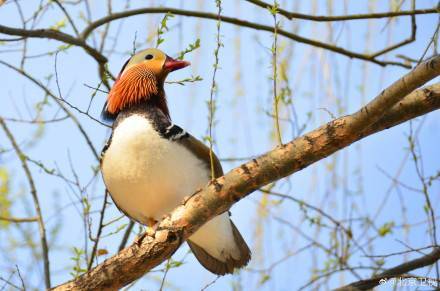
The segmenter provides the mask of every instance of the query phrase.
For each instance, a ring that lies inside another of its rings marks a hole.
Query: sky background
[[[370,254],[383,254],[407,249],[402,241],[416,249],[430,244],[426,222],[413,227],[407,232],[401,225],[406,222],[412,224],[426,221],[423,194],[394,186],[389,177],[399,173],[399,179],[414,188],[421,186],[408,150],[409,122],[365,139],[279,182],[275,189],[323,209],[339,220],[369,216],[377,227],[392,222],[396,225],[391,234],[375,240],[368,249]],[[56,229],[58,233],[49,235],[52,284],[59,284],[71,278],[73,247],[84,248],[84,228],[78,197],[83,194],[91,202],[93,230],[95,234],[104,189],[101,177],[92,178],[96,161],[75,125],[69,120],[40,126],[9,122],[9,126],[28,156],[72,179],[77,175],[82,185],[90,184],[81,194],[58,177],[51,176],[32,164],[32,172],[36,181],[48,232]],[[220,68],[216,80],[218,85],[215,133],[215,151],[220,158],[247,158],[264,153],[275,146],[273,119],[267,113],[272,111],[271,48],[273,34],[221,24]],[[254,254],[248,269],[231,276],[220,277],[208,290],[252,289],[271,290],[296,290],[308,282],[314,269],[322,269],[333,263],[322,250],[313,246],[273,267],[268,282],[261,283],[268,273],[260,271],[308,245],[307,235],[330,247],[331,237],[329,230],[311,225],[298,205],[289,201],[254,193],[232,207],[232,218],[249,244]],[[337,116],[352,113],[408,71],[398,66],[381,67],[377,65],[354,60],[279,37],[279,61],[289,60],[288,75],[293,104],[281,107],[281,116],[295,120],[282,123],[284,143],[300,134],[313,129]],[[185,57],[193,66],[171,74],[167,80],[177,80],[199,74],[204,80],[182,86],[174,84],[165,85],[172,120],[200,139],[207,135],[208,111],[206,102],[209,98],[213,71],[216,28],[216,21],[175,16],[168,23],[170,29],[164,36],[165,41],[159,48],[173,57],[200,37],[201,47]],[[282,20],[283,29],[359,52],[372,52],[409,37],[410,17],[402,17],[390,22],[383,20],[322,23]],[[61,96],[79,108],[86,110],[94,91],[83,84],[96,87],[99,83],[96,64],[82,49],[73,47],[57,55],[57,67]],[[109,35],[114,38],[121,24],[116,43],[109,37],[104,54],[109,58],[109,70],[116,75],[132,50],[135,37],[140,50],[155,45],[154,33],[164,15],[139,15],[111,25]],[[5,66],[0,66],[0,114],[4,117],[30,119],[34,117],[34,106],[45,98],[41,90]],[[24,238],[21,231],[10,228],[0,230],[0,276],[7,278],[16,263],[22,270],[23,276],[35,286],[43,286],[43,264],[28,264],[33,254],[24,248],[10,249],[11,243]],[[440,168],[440,112],[433,112],[412,122],[412,128],[418,138],[418,149],[423,157],[424,176],[434,175]],[[214,276],[200,266],[184,244],[173,257],[176,261],[185,258],[182,266],[168,272],[165,287],[169,290],[199,290],[214,280]],[[282,6],[289,10],[319,15],[332,13],[336,15],[391,10],[389,1],[335,1],[330,12],[326,1],[281,1]],[[26,180],[13,152],[0,153],[0,167],[8,169],[11,179],[12,214],[17,217],[34,215]],[[438,15],[417,16],[417,41],[384,56],[389,60],[400,54],[416,59],[421,57],[436,28]],[[224,0],[222,14],[271,25],[273,20],[269,12],[243,2]],[[55,79],[55,55],[28,59],[25,69],[58,95]],[[92,140],[94,146],[100,151],[110,133],[109,129],[81,114],[75,113]],[[148,4],[216,12],[214,1],[143,1],[129,8],[144,7]],[[0,8],[0,23],[12,27],[20,27],[16,6],[9,2]],[[61,44],[55,41],[31,39],[27,48],[31,55],[57,50]],[[163,273],[158,271],[147,274],[131,290],[158,290]],[[100,262],[117,251],[123,230],[102,239],[99,247],[109,251],[109,255],[97,258]],[[0,46],[0,59],[17,65],[21,56],[21,46],[6,46]],[[354,234],[364,246],[378,234],[371,230],[360,238],[364,221],[354,220],[351,224]],[[37,24],[38,28],[54,25],[64,17],[53,7]],[[335,274],[324,288],[341,286],[356,279],[348,272]],[[107,94],[98,93],[91,104],[90,114],[98,119]],[[63,116],[54,102],[50,100],[41,113],[44,119]],[[97,19],[106,15],[104,1],[90,1],[92,18]],[[434,210],[439,207],[439,184],[436,180],[430,189]],[[354,265],[366,265],[370,260],[357,251],[349,261]],[[387,257],[385,267],[401,263],[404,258],[413,258],[417,255]],[[128,222],[125,217],[104,230],[104,235],[110,234]],[[113,205],[106,211],[105,222],[111,221],[121,215]],[[40,1],[23,4],[25,15],[30,16]],[[37,225],[27,224],[19,227],[34,232],[34,240],[38,243]],[[225,172],[239,165],[240,161],[222,161]],[[417,1],[417,8],[432,8],[437,1]],[[0,131],[0,149],[10,149],[10,143]],[[84,27],[79,10],[75,8],[72,13],[80,27]],[[114,3],[113,11],[124,11],[125,1]],[[370,271],[360,270],[359,274],[367,277]],[[405,1],[401,9],[409,9],[409,1]],[[68,24],[62,31],[72,33]],[[108,53],[114,44],[116,52]],[[402,217],[402,200],[405,210]],[[390,285],[379,290],[389,290]]]

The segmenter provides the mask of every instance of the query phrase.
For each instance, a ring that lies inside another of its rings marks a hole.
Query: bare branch
[[[63,111],[67,114],[77,127],[85,139],[88,145],[97,161],[99,161],[100,157],[97,151],[94,147],[92,142],[90,138],[81,124],[77,118],[73,113],[69,111],[63,103],[65,101],[59,98],[45,86],[39,81],[25,71],[10,64],[1,60],[0,59],[0,64],[2,64],[22,75],[33,83],[42,90],[46,94],[52,98]],[[75,107],[75,108],[82,113],[79,109]]]
[[[134,222],[133,220],[130,220],[129,224],[127,226],[122,239],[119,246],[118,251],[120,251],[125,248],[130,235],[135,223]]]
[[[77,36],[79,36],[79,31],[76,26],[73,20],[68,12],[65,8],[60,2],[59,0],[54,0],[54,1],[57,5],[63,12],[64,14],[67,18],[72,27],[72,28]]]
[[[94,243],[90,257],[90,260],[89,260],[87,269],[90,270],[93,264],[96,253],[98,248],[98,244],[100,239],[103,227],[103,222],[107,205],[108,193],[108,191],[105,191],[103,203],[100,213],[100,219],[99,221],[97,233],[95,239],[91,239],[95,242]]]
[[[48,247],[46,233],[45,225],[43,219],[39,200],[38,195],[33,177],[29,168],[24,154],[21,150],[12,133],[7,126],[3,119],[0,116],[0,125],[4,131],[7,137],[11,143],[18,157],[21,162],[21,165],[24,171],[29,184],[31,195],[33,199],[34,203],[35,210],[37,215],[37,220],[39,228],[40,239],[41,243],[42,253],[44,264],[44,275],[46,288],[48,289],[51,287],[49,262]]]
[[[161,13],[170,13],[178,15],[214,20],[218,19],[217,14],[213,13],[186,10],[168,7],[151,7],[147,8],[136,9],[112,14],[106,16],[93,22],[81,32],[82,39],[87,39],[90,34],[97,28],[100,26],[115,20],[137,15]],[[370,55],[363,54],[347,50],[337,46],[307,38],[301,36],[282,29],[277,29],[278,34],[295,41],[331,51],[352,58],[359,59],[375,63],[382,66],[391,65],[396,65],[407,68],[411,68],[408,65],[397,62],[377,60],[374,53]],[[221,15],[220,18],[222,22],[228,23],[232,24],[257,30],[265,31],[273,33],[274,27],[227,16]]]
[[[106,64],[108,59],[96,50],[88,45],[85,41],[79,38],[76,38],[70,35],[56,30],[50,29],[44,29],[28,30],[9,27],[0,24],[0,33],[11,35],[26,37],[39,38],[44,38],[57,40],[65,43],[81,47],[100,64]]]
[[[393,278],[402,275],[411,271],[431,265],[438,261],[440,258],[440,247],[435,247],[432,252],[426,255],[410,261],[401,264],[389,269],[370,279],[363,280],[355,282],[337,289],[335,290],[342,291],[368,290],[369,290],[379,285],[379,280],[384,279]]]
[[[92,47],[87,44],[84,40],[80,38],[76,38],[68,34],[52,29],[42,29],[30,30],[14,28],[0,25],[0,33],[24,37],[25,42],[29,37],[34,38],[44,38],[57,40],[67,44],[78,46],[82,48],[92,57],[96,60],[98,64],[99,74],[106,87],[109,88],[110,86],[107,81],[107,75],[113,79],[115,78],[111,73],[107,71],[105,64],[108,62],[107,58],[98,51]]]
[[[424,14],[434,14],[439,13],[439,8],[423,9],[417,9],[405,11],[399,11],[376,13],[361,14],[357,14],[334,16],[320,16],[291,12],[281,8],[278,8],[277,10],[279,14],[284,16],[290,20],[295,19],[301,19],[322,22],[344,21],[351,20],[373,19],[386,18],[390,18],[402,16],[410,16]],[[258,0],[246,0],[246,1],[263,8],[272,8],[274,5]]]
[[[406,45],[415,41],[416,39],[416,34],[417,30],[416,19],[415,15],[411,15],[411,33],[409,37],[395,44],[381,50],[371,55],[374,57],[374,58],[389,52],[398,48]],[[413,9],[415,10],[415,0],[413,0],[411,4]]]

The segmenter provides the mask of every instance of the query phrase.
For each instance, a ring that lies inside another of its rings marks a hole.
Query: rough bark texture
[[[154,236],[146,236],[81,276],[55,288],[55,290],[112,290],[120,288],[137,279],[172,255],[185,239],[211,218],[227,210],[238,201],[250,193],[267,184],[280,179],[300,170],[367,136],[440,108],[440,84],[436,84],[417,91],[411,92],[440,74],[440,57],[436,57],[419,66],[389,87],[356,113],[336,119],[296,139],[234,169],[210,183],[193,195],[167,217],[162,220]]]

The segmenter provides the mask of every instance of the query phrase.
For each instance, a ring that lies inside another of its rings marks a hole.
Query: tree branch
[[[46,94],[52,98],[57,104],[69,117],[76,126],[83,136],[92,153],[97,161],[100,161],[100,156],[94,146],[90,138],[76,116],[71,112],[67,109],[63,102],[64,101],[57,96],[45,86],[38,80],[23,70],[1,60],[0,59],[0,64],[4,65],[9,68],[20,74],[26,78],[42,90]]]
[[[62,11],[68,20],[70,24],[76,35],[77,36],[79,36],[79,31],[76,26],[73,20],[68,12],[63,5],[59,0],[54,0],[54,1],[56,4]]]
[[[11,143],[13,148],[21,163],[21,165],[24,171],[29,184],[30,191],[34,204],[39,230],[43,261],[44,263],[44,276],[46,288],[48,289],[51,287],[50,272],[49,250],[47,240],[46,231],[41,209],[38,195],[33,177],[29,168],[24,154],[20,148],[12,133],[4,121],[2,117],[0,117],[0,125]]]
[[[178,15],[214,20],[220,19],[223,22],[232,24],[257,30],[265,31],[273,33],[274,27],[222,15],[219,17],[214,13],[195,11],[186,10],[168,7],[151,7],[147,8],[135,9],[108,15],[89,24],[89,26],[85,28],[81,34],[82,39],[86,40],[93,31],[100,26],[115,20],[137,15],[161,13],[170,13]],[[399,62],[377,60],[374,53],[370,55],[355,52],[330,44],[307,38],[301,36],[279,28],[277,31],[278,34],[295,41],[316,47],[325,49],[352,58],[359,59],[375,63],[382,66],[389,65],[396,65],[407,68],[412,68],[409,66]]]
[[[361,280],[350,284],[336,289],[338,291],[348,291],[369,290],[379,285],[379,281],[382,279],[387,279],[396,277],[417,269],[431,265],[438,261],[440,258],[440,247],[435,247],[429,254],[396,266],[385,271],[375,276],[370,279],[365,280]]]
[[[114,77],[107,70],[105,65],[108,61],[107,58],[98,51],[92,47],[87,44],[86,41],[78,37],[79,38],[74,37],[70,35],[53,29],[42,29],[30,30],[14,28],[0,25],[0,33],[24,37],[24,40],[29,37],[36,38],[44,38],[57,40],[67,44],[74,45],[82,48],[92,57],[97,61],[100,77],[108,89],[109,87],[106,74],[114,79]]]
[[[440,57],[436,57],[420,65],[390,86],[368,104],[356,113],[336,119],[300,137],[234,169],[224,175],[212,181],[205,187],[194,194],[161,221],[153,236],[146,235],[133,244],[81,276],[55,288],[55,290],[117,289],[139,278],[147,272],[171,256],[186,239],[205,223],[217,215],[229,210],[231,206],[260,187],[298,171],[369,135],[406,121],[417,116],[440,108],[440,83],[412,93],[411,92],[440,74]]]
[[[100,75],[107,88],[110,85],[106,82],[105,74],[108,73],[105,67],[107,60],[100,52],[87,44],[86,40],[95,29],[102,25],[107,24],[115,20],[137,15],[160,13],[171,13],[184,16],[215,20],[219,17],[214,13],[187,10],[168,7],[149,7],[110,14],[89,24],[78,37],[74,37],[68,34],[52,29],[44,29],[30,30],[14,28],[0,25],[0,33],[17,36],[54,39],[69,44],[81,47],[98,62]],[[368,54],[357,53],[331,44],[307,38],[301,36],[282,29],[278,29],[278,34],[295,41],[334,52],[349,57],[375,63],[382,66],[391,65],[395,65],[407,68],[411,68],[411,66],[400,62],[392,61],[378,60],[377,57],[385,53],[411,42],[413,37],[414,31],[410,38],[390,47],[386,48],[374,53]],[[374,18],[390,17],[408,15],[413,16],[419,14],[437,13],[438,9],[433,8],[419,10],[368,14],[352,15],[346,16],[355,19],[367,18],[368,15]],[[272,26],[251,22],[233,17],[221,16],[221,21],[227,23],[262,31],[273,32],[274,28]],[[329,19],[325,21],[349,20],[344,18],[345,16],[328,17],[324,16],[313,16],[296,13],[292,13],[281,9],[277,12],[285,16],[290,14],[303,17]],[[251,0],[250,2],[262,7],[270,7],[270,5],[260,1]]]
[[[0,24],[0,33],[11,35],[26,37],[39,38],[44,38],[57,40],[65,43],[81,47],[100,64],[106,64],[108,59],[96,50],[88,45],[85,41],[79,38],[76,38],[70,35],[56,30],[50,29],[44,29],[28,30],[9,27]]]
[[[98,248],[98,246],[103,228],[103,222],[107,205],[108,193],[106,189],[104,195],[103,204],[100,212],[100,216],[97,233],[95,238],[90,237],[91,240],[95,242],[94,243],[90,256],[90,259],[87,266],[87,270],[91,270]]]
[[[376,13],[361,14],[357,14],[334,16],[318,16],[292,12],[286,10],[281,8],[277,9],[278,14],[282,15],[290,20],[295,19],[299,19],[323,22],[343,21],[352,20],[372,19],[387,18],[391,18],[401,16],[410,16],[424,14],[432,14],[439,13],[439,8],[423,9],[417,9],[405,11],[399,11]],[[246,0],[246,1],[263,8],[267,8],[271,9],[274,5],[258,0]]]

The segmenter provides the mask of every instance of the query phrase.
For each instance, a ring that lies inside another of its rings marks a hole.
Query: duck
[[[169,73],[190,66],[188,61],[172,58],[157,48],[150,48],[138,52],[125,62],[108,95],[102,113],[104,119],[112,122],[112,132],[102,151],[100,164],[103,180],[108,192],[117,208],[132,220],[153,228],[163,216],[169,213],[183,202],[184,198],[200,189],[212,180],[224,174],[219,160],[215,154],[211,156],[209,147],[182,128],[172,122],[164,88],[165,81]],[[192,252],[203,267],[216,275],[232,274],[235,269],[244,268],[252,258],[250,249],[232,220],[229,211],[216,216],[207,222],[188,238],[187,242]]]

